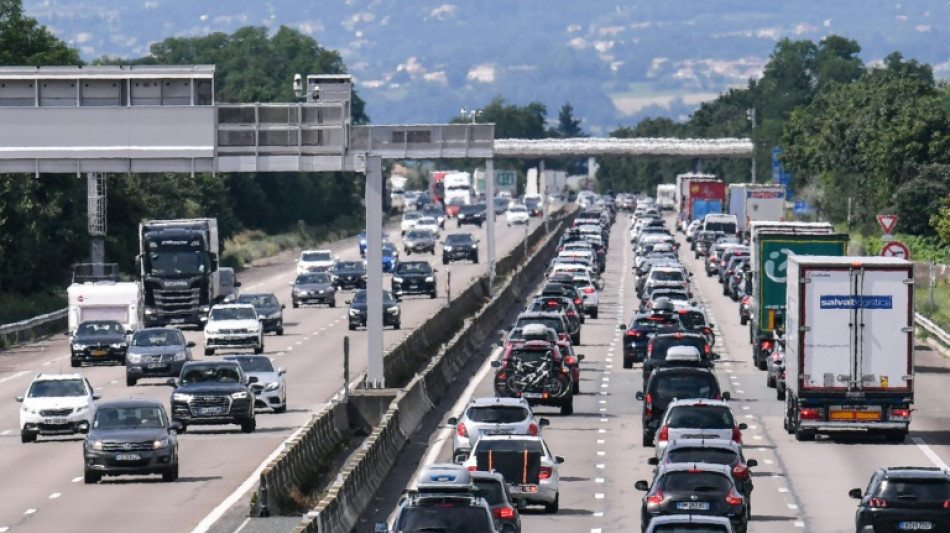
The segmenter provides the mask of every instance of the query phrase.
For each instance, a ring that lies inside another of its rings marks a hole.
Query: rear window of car
[[[705,338],[696,336],[692,332],[689,336],[685,335],[681,336],[664,336],[656,337],[651,341],[652,347],[649,355],[651,359],[660,360],[665,360],[667,351],[673,346],[691,346],[696,348],[701,354],[705,353],[707,343]]]
[[[680,323],[675,320],[659,316],[652,316],[633,319],[631,325],[634,329],[641,330],[672,329],[679,329]]]
[[[669,461],[674,463],[693,462],[701,462],[724,465],[732,465],[738,461],[737,454],[731,450],[719,448],[677,448],[677,449],[669,451],[667,457]]]
[[[561,320],[556,318],[548,318],[535,317],[531,318],[519,319],[515,327],[523,327],[529,324],[540,324],[546,327],[551,328],[560,333],[562,333],[566,331]]]
[[[472,506],[468,503],[454,502],[440,502],[429,505],[404,507],[398,521],[398,530],[407,532],[424,531],[462,531],[476,533],[490,533],[493,529],[487,511],[482,507]]]
[[[894,500],[906,502],[927,503],[940,503],[950,500],[950,484],[947,480],[939,479],[893,479],[883,480],[880,490],[880,497],[887,500]]]
[[[517,362],[535,364],[553,358],[552,352],[549,350],[516,350],[518,349],[512,351],[508,359],[512,363]]]
[[[485,452],[489,451],[502,452],[532,452],[543,453],[544,451],[539,440],[531,439],[518,439],[488,440],[481,438],[476,445],[478,452]]]
[[[685,523],[683,524],[664,524],[656,526],[653,531],[657,533],[729,533],[725,526],[712,524],[691,524]]]
[[[473,482],[479,491],[479,495],[488,502],[490,506],[500,505],[508,502],[504,492],[504,487],[501,481],[482,479],[475,479]]]
[[[708,406],[686,405],[673,407],[667,418],[667,425],[672,428],[720,429],[727,429],[734,427],[734,418],[729,408],[720,406]]]
[[[715,398],[719,392],[719,388],[714,376],[705,372],[703,373],[678,373],[658,374],[651,379],[653,386],[653,394],[658,398],[666,399],[681,398]]]
[[[685,279],[681,271],[669,271],[655,270],[651,272],[651,279],[657,281],[680,282],[685,280]]]
[[[699,472],[678,471],[676,472],[669,472],[661,478],[659,484],[660,488],[666,491],[699,492],[713,492],[726,491],[730,490],[732,484],[729,478],[719,473],[699,471]]]
[[[476,422],[491,423],[513,423],[523,421],[528,417],[528,413],[525,408],[517,406],[473,406],[468,409],[467,414],[468,418]]]
[[[679,318],[685,328],[692,329],[702,328],[706,326],[706,322],[704,314],[698,311],[687,311],[679,313]]]

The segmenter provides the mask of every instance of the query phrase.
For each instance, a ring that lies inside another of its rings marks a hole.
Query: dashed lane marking
[[[27,509],[24,513],[24,515],[31,515],[36,513],[38,509],[32,508],[29,509]]]
[[[76,477],[71,480],[72,483],[77,483],[83,481],[83,477],[79,476],[81,477]]]
[[[49,496],[49,499],[55,499],[59,498],[62,494],[57,492],[58,493],[54,493]]]

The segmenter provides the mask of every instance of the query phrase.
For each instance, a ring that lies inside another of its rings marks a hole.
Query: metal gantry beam
[[[750,139],[740,138],[696,139],[652,138],[569,138],[565,139],[495,139],[494,144],[494,157],[540,158],[569,156],[574,157],[609,156],[655,156],[700,158],[735,157],[747,158],[753,156],[753,144]]]

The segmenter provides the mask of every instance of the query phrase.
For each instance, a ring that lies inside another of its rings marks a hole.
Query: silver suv
[[[478,438],[483,435],[539,435],[542,428],[550,424],[546,418],[536,419],[527,401],[523,398],[497,397],[483,397],[472,399],[462,414],[448,419],[447,423],[456,426],[453,442],[453,459],[457,464],[465,461]]]
[[[736,419],[728,403],[722,400],[704,399],[695,398],[689,399],[674,400],[668,407],[660,424],[660,428],[656,437],[656,456],[661,458],[668,443],[678,439],[719,439],[732,440],[738,444],[742,443],[741,430],[748,428],[745,423],[736,424]]]

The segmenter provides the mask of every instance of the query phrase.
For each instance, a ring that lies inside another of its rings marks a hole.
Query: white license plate
[[[496,429],[494,430],[487,430],[486,429],[485,434],[490,435],[506,435],[511,433],[511,431],[509,430],[502,430]]]
[[[46,418],[45,420],[44,418],[44,423],[48,425],[64,425],[68,424],[68,421],[64,418]]]
[[[521,395],[525,398],[541,398],[542,394],[541,393],[531,392],[526,392]]]
[[[935,525],[931,522],[917,521],[904,521],[898,523],[898,529],[905,531],[928,531],[933,529]]]
[[[197,409],[198,415],[215,415],[223,413],[223,407],[203,407]]]
[[[184,318],[173,318],[169,320],[169,324],[182,324],[186,321],[185,320]]]
[[[137,461],[141,460],[141,456],[138,454],[118,454],[114,457],[116,461]]]
[[[710,506],[708,502],[677,502],[677,509],[684,510],[708,510]]]
[[[158,369],[166,367],[167,366],[161,363],[151,363],[147,365],[148,370],[149,369]]]

